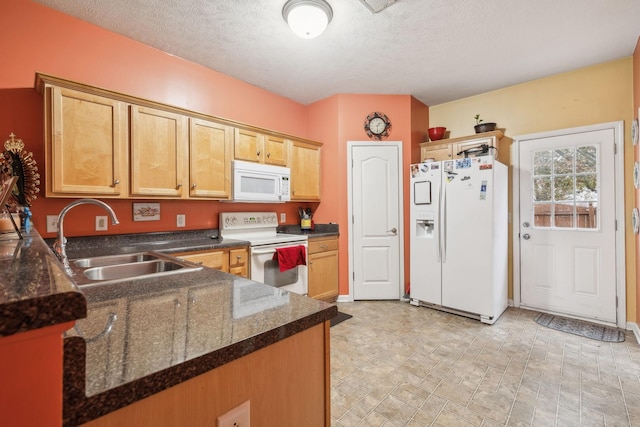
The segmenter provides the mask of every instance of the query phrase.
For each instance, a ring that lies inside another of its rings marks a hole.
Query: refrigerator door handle
[[[447,238],[446,231],[447,206],[446,189],[446,183],[443,181],[441,185],[442,189],[442,202],[440,208],[440,221],[441,225],[440,232],[440,236],[441,258],[443,263],[446,262],[446,242]]]
[[[434,229],[436,234],[437,248],[436,254],[437,260],[436,258],[437,263],[441,263],[442,259],[441,254],[441,232],[440,228],[441,226],[440,222],[441,222],[440,214],[439,210],[441,206],[441,197],[442,193],[440,184],[437,188],[437,193],[436,197],[438,201],[438,212],[436,212],[436,219]]]

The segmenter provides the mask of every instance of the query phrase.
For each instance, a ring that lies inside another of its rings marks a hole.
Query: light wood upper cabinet
[[[189,197],[195,197],[229,199],[231,195],[231,160],[234,135],[232,127],[211,121],[200,119],[190,118],[189,170],[190,176]]]
[[[255,162],[261,162],[263,157],[262,147],[264,135],[257,132],[238,128],[235,129],[234,148],[234,154],[233,156],[235,160],[239,160]]]
[[[287,166],[288,162],[288,141],[283,138],[269,135],[265,135],[264,140],[264,163],[280,166]]]
[[[131,196],[158,196],[181,197],[186,194],[184,187],[187,183],[185,181],[188,133],[186,116],[163,110],[135,105],[131,105],[131,141],[130,145],[131,153]]]
[[[97,195],[103,197],[127,197],[128,176],[127,165],[127,112],[125,103],[112,99],[67,88],[49,86],[45,87],[45,116],[46,130],[45,134],[46,180],[46,197],[57,197]]]
[[[321,144],[306,141],[290,140],[290,159],[289,163],[291,171],[291,201],[320,201],[320,152]]]
[[[509,152],[508,154],[509,147],[503,143],[503,133],[499,130],[458,138],[454,138],[432,142],[420,143],[421,155],[421,161],[432,158],[436,161],[447,160],[464,157],[464,150],[479,148],[486,144],[487,148],[487,155],[494,155],[497,159],[506,164],[508,161]],[[470,153],[470,156],[476,156],[476,153]]]
[[[235,128],[234,149],[233,159],[282,166],[287,166],[288,154],[288,141],[283,138],[246,129]]]

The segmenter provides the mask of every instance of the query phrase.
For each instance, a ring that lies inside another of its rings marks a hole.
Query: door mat
[[[338,311],[337,315],[334,317],[330,319],[330,326],[332,327],[352,317],[353,316],[345,313],[343,313]]]
[[[607,342],[625,342],[625,333],[618,329],[588,322],[543,313],[536,315],[535,322],[542,326],[557,330],[592,339]]]

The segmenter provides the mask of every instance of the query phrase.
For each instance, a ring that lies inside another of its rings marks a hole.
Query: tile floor
[[[361,426],[457,426],[640,426],[640,347],[632,333],[627,332],[625,343],[604,343],[541,327],[532,320],[537,312],[509,308],[492,327],[466,318],[398,301],[361,301],[353,303],[338,303],[339,310],[355,316],[331,328],[332,427]]]

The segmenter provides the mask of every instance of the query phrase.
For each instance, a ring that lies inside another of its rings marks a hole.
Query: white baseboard
[[[514,306],[513,301],[512,299],[508,299],[507,304],[509,307],[513,307]]]
[[[637,342],[638,343],[640,344],[640,329],[637,323],[633,322],[626,322],[626,326],[627,330],[629,330],[633,332]]]
[[[351,297],[351,296],[347,294],[348,295],[339,295],[336,301],[338,303],[352,302],[354,301]]]

